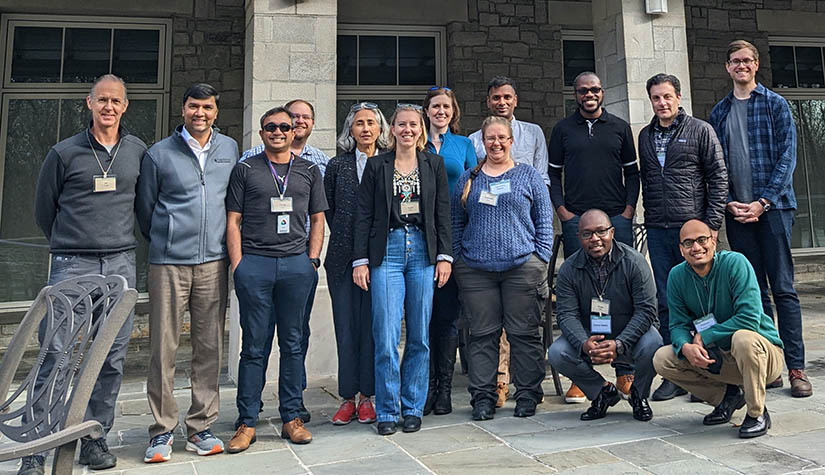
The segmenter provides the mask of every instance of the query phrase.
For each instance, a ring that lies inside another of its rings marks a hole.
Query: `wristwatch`
[[[763,208],[763,212],[767,212],[771,209],[772,205],[769,201],[764,198],[759,198],[758,201],[762,206]]]
[[[615,340],[617,356],[622,355],[625,353],[625,347],[622,341],[617,339],[618,340]]]
[[[313,264],[316,269],[316,270],[320,268],[321,264],[321,262],[320,258],[309,258],[310,262]]]

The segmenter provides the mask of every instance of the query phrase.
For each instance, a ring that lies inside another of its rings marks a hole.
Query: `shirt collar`
[[[659,122],[657,117],[654,116],[654,128],[658,131],[663,132],[673,130],[677,128],[683,119],[686,113],[682,107],[680,106],[677,114],[670,126],[666,127],[661,126]]]
[[[574,114],[577,123],[582,124],[589,120],[595,120],[601,122],[606,122],[608,117],[607,110],[603,107],[601,107],[602,113],[597,119],[588,119],[584,117],[580,114],[580,110],[577,108]]]
[[[199,148],[197,149],[205,150],[209,148],[213,137],[212,131],[210,128],[210,135],[209,139],[206,144],[202,147],[198,141],[188,131],[185,126],[181,126],[181,135],[184,140],[189,146],[193,146]]]
[[[361,161],[366,160],[369,158],[366,154],[362,152],[356,147],[354,150],[356,160]]]

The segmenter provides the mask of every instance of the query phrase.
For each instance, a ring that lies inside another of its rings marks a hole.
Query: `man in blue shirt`
[[[792,396],[805,397],[812,395],[812,387],[804,371],[805,364],[800,303],[793,284],[794,272],[790,243],[796,201],[792,183],[796,160],[796,130],[789,106],[784,98],[756,82],[755,76],[759,66],[759,53],[755,46],[745,40],[735,40],[728,47],[726,68],[733,82],[733,90],[713,108],[709,121],[714,128],[722,146],[729,175],[729,194],[726,209],[726,229],[731,248],[745,255],[755,270],[765,313],[773,317],[768,289],[768,281],[777,309],[779,333],[785,348],[785,360],[788,367]],[[781,377],[768,386],[781,387]]]

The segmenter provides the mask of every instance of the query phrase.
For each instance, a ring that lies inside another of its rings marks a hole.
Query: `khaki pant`
[[[510,359],[510,345],[507,339],[506,331],[503,328],[500,339],[499,358],[497,382],[501,383],[510,384],[510,379],[509,367]]]
[[[197,265],[150,265],[148,282],[151,305],[150,322],[151,356],[147,392],[149,404],[156,422],[148,428],[150,437],[174,430],[178,423],[178,408],[173,394],[177,351],[185,312],[189,309],[190,315],[192,353],[191,368],[191,404],[185,420],[188,437],[206,429],[217,419],[219,406],[219,379],[228,287],[228,272],[226,259]]]
[[[671,345],[662,346],[654,356],[653,363],[657,373],[715,407],[723,400],[727,384],[742,385],[748,412],[751,417],[758,417],[763,414],[767,383],[774,381],[781,373],[784,363],[783,351],[758,333],[748,330],[738,330],[733,334],[730,352],[725,350],[721,372],[717,375],[693,366],[685,359],[679,359]]]

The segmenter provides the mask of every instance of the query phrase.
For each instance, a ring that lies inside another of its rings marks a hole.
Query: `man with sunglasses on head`
[[[283,423],[282,436],[297,444],[309,443],[313,438],[301,419],[302,396],[302,381],[305,371],[302,349],[306,304],[317,277],[324,234],[324,211],[328,208],[319,166],[296,156],[289,150],[294,137],[292,114],[284,107],[276,107],[265,112],[260,120],[264,151],[237,164],[230,177],[226,200],[227,218],[227,249],[239,304],[240,324],[243,331],[238,377],[236,433],[229,442],[226,450],[231,453],[241,452],[256,440],[256,427],[261,407],[261,393],[266,380],[266,369],[274,334],[277,327],[280,356],[278,382],[279,413]],[[309,231],[305,224],[308,217],[310,222]]]
[[[653,414],[647,400],[655,373],[652,363],[653,356],[663,343],[658,328],[655,287],[650,269],[644,257],[632,247],[615,240],[615,229],[606,213],[598,209],[590,209],[580,216],[577,235],[582,248],[564,261],[559,271],[557,283],[557,320],[563,335],[550,346],[548,358],[554,367],[580,387],[592,402],[590,407],[580,418],[585,421],[603,418],[609,407],[616,405],[622,397],[615,385],[605,380],[593,366],[621,361],[635,366],[636,375],[629,390],[633,417],[641,421],[651,420]]]
[[[667,280],[671,268],[683,260],[679,248],[679,228],[689,219],[699,219],[707,222],[716,235],[723,222],[728,186],[728,178],[721,147],[713,129],[708,123],[688,115],[680,105],[681,87],[679,79],[672,75],[661,73],[650,78],[645,85],[655,114],[650,123],[639,133],[639,155],[648,248],[657,290],[659,320],[664,344],[669,345],[671,341],[668,329]],[[652,396],[653,401],[664,401],[685,394],[685,390],[664,379]]]
[[[709,121],[719,137],[728,170],[730,189],[727,199],[725,222],[727,238],[732,249],[745,255],[753,266],[760,289],[763,308],[767,315],[773,316],[769,288],[776,306],[777,321],[781,337],[786,349],[785,358],[793,397],[807,397],[812,395],[812,387],[805,372],[805,354],[800,303],[794,285],[794,267],[791,251],[791,238],[796,202],[793,181],[797,150],[796,129],[789,105],[785,99],[756,81],[756,74],[759,68],[759,52],[753,44],[743,40],[735,40],[728,45],[726,69],[733,82],[733,90],[713,108]],[[783,383],[780,375],[768,387],[781,387]]]
[[[639,173],[633,136],[629,124],[602,107],[604,92],[599,78],[594,72],[583,72],[574,79],[574,93],[578,108],[574,113],[558,122],[551,133],[549,148],[550,153],[549,168],[551,197],[562,227],[563,252],[566,260],[581,247],[577,237],[580,216],[584,211],[593,208],[602,209],[607,213],[613,226],[616,240],[633,247],[632,221],[640,189]],[[623,397],[628,398],[633,378],[633,370],[620,361],[617,367],[617,385]],[[585,395],[574,384],[565,395],[565,401],[569,403],[585,402]]]
[[[295,156],[316,164],[323,178],[330,158],[321,150],[308,144],[308,140],[314,128],[315,122],[315,112],[314,107],[309,101],[302,99],[295,99],[288,102],[284,105],[292,117],[294,137],[290,150]],[[316,277],[306,304],[302,344],[302,358],[305,364],[310,335],[310,327],[309,323],[318,281]],[[242,161],[248,158],[260,154],[265,150],[263,143],[244,152],[241,157]],[[302,399],[301,406],[301,417],[305,424],[310,421],[311,415],[305,406]],[[306,373],[302,377],[302,392],[307,388]],[[306,226],[308,231],[310,224],[308,220]]]
[[[783,344],[771,318],[763,309],[756,274],[745,256],[736,252],[716,250],[716,239],[708,224],[698,220],[689,220],[680,229],[680,251],[685,261],[675,266],[669,275],[667,293],[672,344],[661,347],[654,356],[653,365],[659,374],[715,407],[703,420],[704,425],[727,424],[735,411],[747,405],[747,413],[738,431],[741,438],[751,438],[764,435],[771,426],[770,416],[765,406],[766,384],[779,376],[783,366]]]

